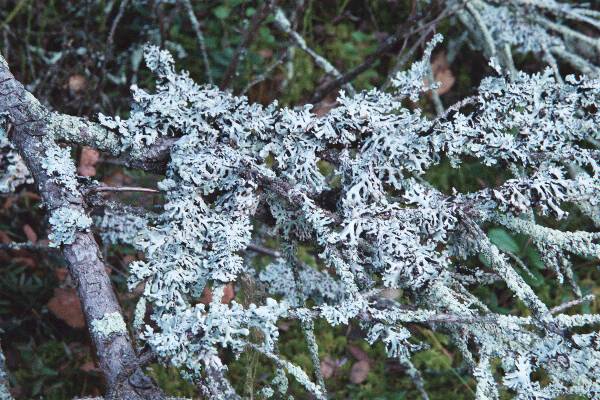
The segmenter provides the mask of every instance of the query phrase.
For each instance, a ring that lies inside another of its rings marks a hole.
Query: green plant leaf
[[[487,235],[490,241],[503,251],[507,251],[513,253],[517,253],[520,251],[520,247],[514,239],[504,229],[498,228],[493,228],[489,230]]]
[[[213,10],[213,14],[218,18],[221,19],[225,19],[230,15],[230,11],[231,11],[229,7],[222,5],[217,7]]]

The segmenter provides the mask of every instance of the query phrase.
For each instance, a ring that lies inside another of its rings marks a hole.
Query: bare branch
[[[237,71],[239,61],[243,53],[247,51],[249,47],[256,37],[256,33],[260,26],[269,14],[275,5],[276,0],[266,0],[263,4],[255,13],[248,27],[244,33],[241,44],[236,49],[233,55],[232,59],[227,68],[222,79],[220,86],[221,89],[225,89],[231,87],[231,82]]]
[[[336,80],[342,78],[341,73],[326,59],[317,53],[307,45],[303,37],[295,31],[293,30],[290,22],[280,8],[276,10],[275,25],[279,30],[288,35],[297,46],[311,56],[317,65],[323,69],[325,73],[333,76]],[[351,84],[343,83],[345,88],[349,94],[354,94],[355,91]]]
[[[120,187],[104,186],[96,186],[89,189],[89,192],[131,192],[154,193],[160,193],[160,191],[156,189],[140,187],[132,187],[124,186]]]
[[[194,12],[193,7],[190,0],[181,0],[181,2],[185,8],[191,23],[197,39],[198,45],[203,62],[205,70],[207,81],[211,84],[213,84],[213,79],[205,41],[204,36],[202,32],[202,27]]]

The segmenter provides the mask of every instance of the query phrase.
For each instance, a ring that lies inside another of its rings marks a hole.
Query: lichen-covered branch
[[[56,245],[60,245],[72,276],[77,285],[77,289],[88,325],[92,327],[108,315],[122,314],[94,237],[87,230],[91,221],[85,212],[83,199],[78,189],[73,162],[56,143],[52,129],[59,129],[53,123],[55,116],[47,111],[12,75],[4,59],[0,56],[0,114],[4,119],[4,128],[9,127],[11,141],[19,152],[33,178],[42,197],[47,210],[51,213],[51,234]],[[90,333],[96,347],[99,363],[109,387],[115,384],[116,377],[127,362],[135,360],[136,356],[127,331],[124,328],[106,335],[99,331],[91,329]],[[153,383],[138,370],[135,375],[136,381],[128,381],[120,393],[123,398],[136,399],[163,399],[162,395]]]

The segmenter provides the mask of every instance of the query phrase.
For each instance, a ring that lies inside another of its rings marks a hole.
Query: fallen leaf
[[[270,59],[273,55],[273,51],[270,49],[262,49],[258,51],[258,53],[262,58],[266,59]]]
[[[78,170],[78,174],[82,176],[96,176],[96,170],[95,166],[99,159],[99,153],[97,150],[87,147],[83,147],[80,157]]]
[[[93,361],[88,361],[86,362],[80,366],[80,369],[85,372],[96,372],[100,371],[100,370]]]
[[[87,80],[84,75],[79,74],[75,74],[71,76],[70,76],[68,80],[68,87],[70,91],[74,94],[79,94],[77,93],[84,91],[87,86]]]
[[[352,367],[350,373],[350,381],[355,384],[360,384],[365,381],[370,371],[370,366],[368,361],[364,360],[355,363]]]
[[[23,225],[22,229],[29,242],[34,243],[36,243],[38,238],[37,234],[29,224],[24,224],[26,225]]]
[[[337,368],[337,364],[335,360],[328,356],[326,356],[320,363],[321,372],[324,378],[327,379],[333,376]]]
[[[71,288],[54,288],[54,295],[47,304],[48,309],[58,318],[64,321],[68,325],[74,328],[81,328],[85,327],[85,321],[80,302],[75,289]]]
[[[0,242],[6,244],[13,242],[6,232],[2,231],[0,231]]]
[[[68,268],[64,268],[60,267],[62,268],[56,268],[54,272],[55,272],[55,275],[59,282],[63,282],[67,277],[69,273],[67,269]]]
[[[233,286],[234,285],[230,283],[225,286],[224,291],[223,298],[222,296],[221,302],[224,304],[228,304],[235,298],[235,294]]]
[[[437,89],[438,94],[442,95],[448,92],[454,84],[456,80],[449,66],[447,58],[445,52],[440,52],[433,57],[431,66],[435,81],[440,83],[440,87]]]
[[[367,353],[359,347],[354,345],[348,345],[348,350],[356,360],[360,361],[369,360],[369,357]]]
[[[221,299],[221,304],[229,304],[235,296],[235,292],[233,286],[234,285],[230,283],[225,286],[223,295]],[[200,299],[200,302],[207,305],[212,301],[212,290],[206,286]]]

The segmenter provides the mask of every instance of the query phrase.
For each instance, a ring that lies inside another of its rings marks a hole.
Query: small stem
[[[140,187],[132,187],[124,186],[120,187],[104,186],[96,186],[98,187],[91,188],[88,192],[132,192],[155,193],[160,193],[160,191],[156,189]]]

